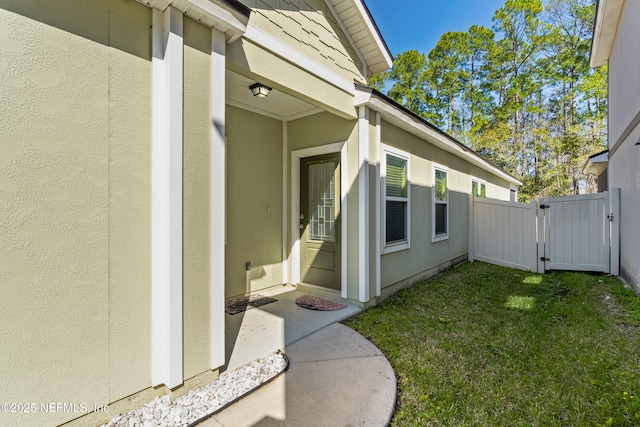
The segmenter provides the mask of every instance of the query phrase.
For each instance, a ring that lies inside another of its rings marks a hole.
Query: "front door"
[[[300,190],[300,269],[302,282],[340,290],[341,286],[341,273],[340,196],[340,152],[301,159]]]

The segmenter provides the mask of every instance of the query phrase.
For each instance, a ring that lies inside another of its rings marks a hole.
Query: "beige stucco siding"
[[[470,165],[464,171],[469,174],[469,185],[468,192],[471,192],[471,178],[476,179],[486,184],[486,197],[501,200],[509,201],[511,194],[509,182],[498,177],[476,166]]]
[[[363,77],[363,65],[350,42],[324,0],[293,0],[289,1],[275,0],[240,0],[253,10],[250,17],[250,23],[318,63],[335,72],[349,81],[355,79],[359,81],[366,81]]]
[[[149,385],[149,216],[148,193],[150,11],[139,3],[120,1],[90,1],[28,2],[4,0],[0,2],[0,112],[0,218],[0,281],[2,285],[0,343],[0,392],[17,402],[58,402],[104,404]],[[40,413],[26,419],[24,414],[3,414],[3,425],[54,425],[78,416],[72,412]]]
[[[508,200],[509,194],[509,184],[491,176],[462,159],[436,147],[426,141],[383,121],[381,129],[381,143],[402,150],[410,154],[410,248],[396,252],[383,254],[381,261],[381,288],[389,286],[464,255],[467,251],[468,239],[468,196],[471,191],[471,174],[490,183],[487,195]],[[433,227],[432,212],[432,190],[434,183],[434,163],[448,168],[449,212],[448,240],[432,242]],[[498,190],[500,186],[505,189]]]
[[[354,99],[353,95],[321,79],[296,65],[245,39],[240,39],[227,46],[227,53],[226,57],[228,69],[254,79],[273,88],[284,92],[308,102],[321,108],[347,118],[355,118]]]
[[[209,265],[210,243],[210,172],[211,118],[210,82],[211,78],[211,30],[185,16],[184,23],[184,106],[183,217],[183,262],[184,378],[190,378],[210,368],[210,291]]]
[[[334,143],[348,141],[352,136],[356,137],[356,120],[346,120],[326,112],[323,112],[293,121],[288,122],[288,144],[291,151]]]
[[[151,96],[150,90],[151,12],[148,8],[134,3],[114,2],[110,17],[109,104],[110,141],[109,146],[109,253],[100,255],[109,259],[109,301],[100,301],[101,307],[109,305],[110,354],[109,402],[118,400],[150,385],[150,297],[151,293],[150,228],[150,130]]]
[[[334,143],[347,142],[347,165],[341,165],[346,168],[347,181],[346,185],[348,193],[347,204],[347,236],[342,236],[348,238],[347,257],[347,286],[348,298],[355,300],[358,299],[358,235],[358,199],[357,195],[358,153],[358,134],[355,120],[347,120],[329,113],[325,112],[292,121],[287,124],[287,131],[289,152]],[[288,204],[290,208],[291,199],[289,198]],[[289,235],[287,241],[291,240]],[[292,179],[289,175],[288,180]]]
[[[226,279],[226,296],[228,297],[277,285],[282,283],[282,217],[283,213],[282,156],[282,145],[283,141],[282,122],[254,113],[228,106],[227,111],[227,216]],[[245,271],[245,264],[248,260],[253,264],[250,271]]]

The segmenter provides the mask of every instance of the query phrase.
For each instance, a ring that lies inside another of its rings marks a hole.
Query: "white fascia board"
[[[385,62],[385,70],[391,68],[393,65],[393,60],[388,52],[384,42],[380,36],[376,26],[372,20],[362,0],[352,0],[356,9],[362,20],[365,24],[368,32],[370,33],[370,37],[374,40],[377,47]],[[376,72],[383,71],[383,70],[374,70],[372,71]],[[372,68],[371,63],[368,67]]]
[[[594,28],[592,38],[590,57],[590,67],[597,67],[602,65],[602,53],[600,47],[601,41],[602,25],[603,27],[604,2],[607,0],[598,0],[596,6],[596,10]],[[606,56],[608,57],[608,53]]]
[[[604,171],[608,166],[608,152],[604,152],[596,156],[589,158],[586,163],[584,167],[582,172],[585,174],[589,174],[598,175]]]
[[[598,0],[597,4],[596,17],[590,55],[590,67],[596,67],[607,64],[614,42],[625,0]]]
[[[361,61],[366,66],[367,62],[345,25],[343,21],[340,17],[333,4],[331,0],[325,0],[325,3],[333,15],[334,18],[339,25],[355,52],[358,57]],[[366,73],[362,74],[366,77]]]
[[[351,82],[311,59],[262,30],[252,24],[248,24],[244,38],[268,50],[295,65],[327,82],[349,94],[355,95],[355,90],[353,82]]]
[[[246,30],[249,18],[238,12],[230,8],[226,8],[210,0],[136,0],[139,2],[153,8],[163,11],[170,6],[174,7],[197,21],[202,23],[210,27],[215,28],[224,33],[228,42],[231,42],[241,37]]]
[[[492,165],[475,153],[466,150],[462,147],[428,126],[396,108],[383,100],[373,96],[369,93],[358,90],[355,98],[357,107],[364,105],[381,114],[383,119],[396,126],[415,135],[420,138],[477,166],[517,186],[521,186],[522,182],[511,176],[497,167]]]

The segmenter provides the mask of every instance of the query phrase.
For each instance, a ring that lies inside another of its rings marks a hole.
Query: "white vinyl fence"
[[[596,194],[541,199],[528,204],[481,198],[470,197],[469,230],[469,259],[541,273],[547,270],[568,270],[601,272],[619,275],[619,189]]]

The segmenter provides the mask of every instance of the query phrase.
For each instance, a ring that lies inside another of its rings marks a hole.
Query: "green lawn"
[[[578,273],[555,273],[540,275],[476,262],[463,264],[434,279],[400,292],[379,305],[366,310],[345,323],[375,343],[388,358],[396,373],[398,381],[398,400],[392,426],[537,426],[640,425],[640,300],[616,278]]]

